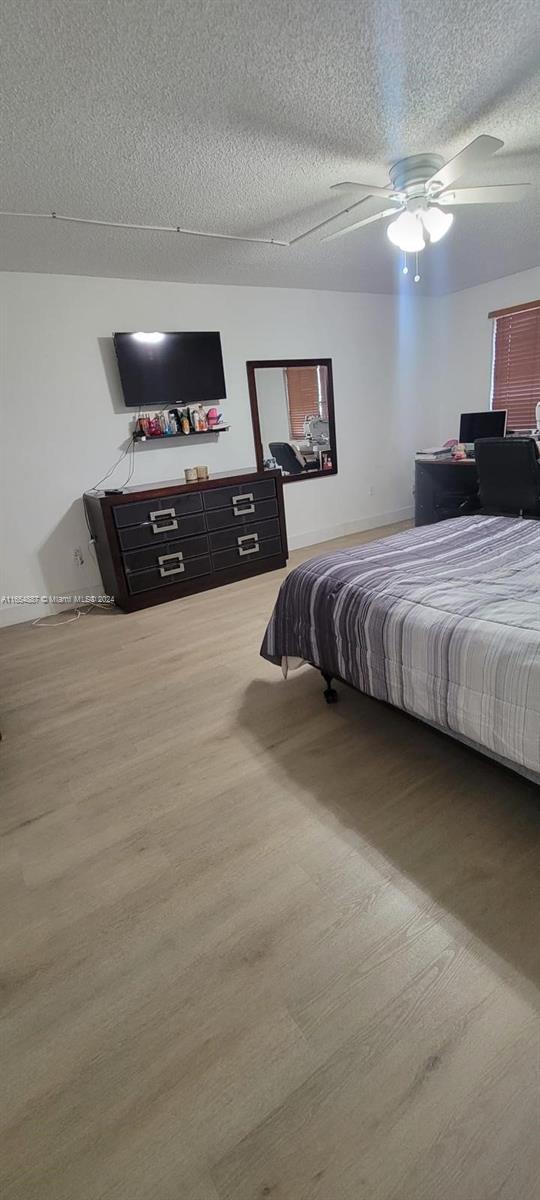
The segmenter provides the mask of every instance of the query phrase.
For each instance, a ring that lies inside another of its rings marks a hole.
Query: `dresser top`
[[[241,486],[252,481],[277,477],[281,477],[281,470],[262,470],[238,470],[212,474],[205,480],[196,480],[187,484],[184,478],[178,478],[126,487],[118,490],[108,492],[102,489],[83,493],[93,499],[104,499],[119,503],[123,499],[128,497],[132,498],[136,495],[146,496],[150,494],[163,494],[194,491],[231,484],[237,484]]]

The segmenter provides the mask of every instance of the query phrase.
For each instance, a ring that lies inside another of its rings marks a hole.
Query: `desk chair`
[[[300,452],[295,450],[290,442],[270,442],[269,447],[270,453],[275,459],[280,467],[288,474],[299,474],[304,473],[307,469],[306,460]]]
[[[479,486],[479,498],[482,511],[493,514],[516,515],[540,519],[540,465],[538,447],[533,438],[488,438],[475,441],[475,452]]]

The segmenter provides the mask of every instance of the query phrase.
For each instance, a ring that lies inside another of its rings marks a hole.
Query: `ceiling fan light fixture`
[[[424,227],[430,239],[431,244],[437,242],[443,238],[449,230],[453,222],[454,218],[453,213],[444,211],[434,206],[422,211],[421,217]]]
[[[424,249],[425,243],[421,222],[415,213],[404,211],[387,228],[387,236],[393,244],[406,253],[414,253]]]

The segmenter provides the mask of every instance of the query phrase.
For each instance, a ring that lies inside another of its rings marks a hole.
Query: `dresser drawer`
[[[238,510],[235,515],[232,507],[213,510],[206,513],[207,528],[211,532],[229,527],[241,529],[244,525],[269,519],[277,515],[278,511],[277,498],[272,499],[254,500],[253,504],[247,505],[245,511],[236,506]]]
[[[178,585],[198,577],[211,574],[212,567],[209,555],[182,561],[177,557],[165,562],[162,566],[130,573],[126,575],[127,583],[130,594],[137,594],[168,585]],[[172,573],[163,575],[162,570],[170,571]],[[182,571],[174,569],[180,566],[184,567]]]
[[[271,538],[280,538],[281,534],[278,517],[270,520],[245,523],[240,527],[230,527],[210,533],[209,537],[212,553],[231,548],[237,548],[246,544],[245,539],[257,535],[258,542]]]
[[[218,571],[222,569],[234,567],[240,569],[251,565],[259,560],[273,556],[283,556],[281,537],[275,537],[259,542],[257,534],[246,535],[246,540],[239,545],[212,553],[213,570]]]
[[[233,509],[248,510],[254,502],[275,497],[276,493],[275,480],[271,479],[245,483],[232,486],[204,491],[203,498],[204,508],[208,511],[216,509],[228,508],[232,514]]]
[[[208,538],[203,536],[171,541],[161,544],[142,548],[124,554],[124,568],[127,575],[134,571],[144,570],[152,567],[161,568],[168,571],[179,566],[187,560],[207,554],[209,550]],[[161,559],[166,559],[162,564]],[[183,574],[179,569],[178,574]]]
[[[147,524],[151,525],[152,533],[171,532],[179,528],[178,518],[185,514],[198,512],[202,511],[202,501],[200,492],[162,496],[128,504],[114,506],[112,510],[116,527],[120,529],[129,526]]]
[[[205,532],[206,526],[203,511],[192,514],[176,516],[178,527],[176,531],[165,530],[155,534],[153,525],[148,522],[118,530],[118,537],[122,551],[128,551],[147,545],[159,545],[171,538],[186,537]],[[163,524],[169,523],[169,518],[163,518]],[[153,523],[159,527],[161,519]]]

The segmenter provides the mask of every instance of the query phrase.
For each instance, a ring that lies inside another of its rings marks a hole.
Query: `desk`
[[[476,463],[474,459],[457,460],[442,460],[434,458],[415,459],[415,526],[424,525],[463,515],[461,505],[468,499],[476,497],[478,493],[478,481]]]
[[[318,460],[321,451],[330,451],[330,442],[314,443],[313,442],[306,440],[295,442],[301,454],[306,458],[314,458]]]

